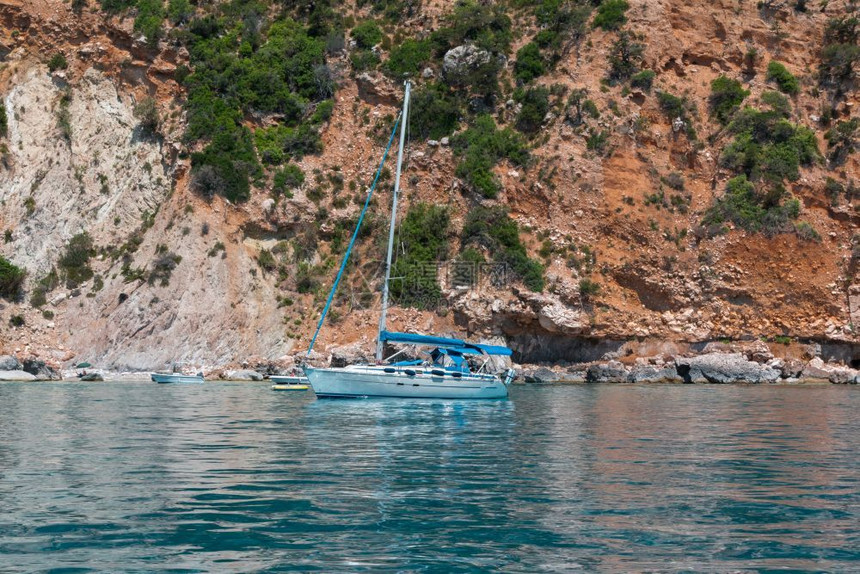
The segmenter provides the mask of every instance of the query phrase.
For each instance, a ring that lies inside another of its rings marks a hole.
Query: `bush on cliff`
[[[488,251],[493,261],[499,268],[493,278],[494,283],[503,285],[508,276],[521,280],[526,287],[535,292],[541,292],[544,287],[543,266],[535,260],[530,258],[519,236],[519,228],[516,222],[510,218],[505,208],[500,206],[476,207],[469,213],[461,235],[463,252],[470,248],[482,248]]]
[[[795,95],[799,93],[800,86],[797,78],[789,72],[787,68],[782,63],[775,61],[771,61],[768,66],[766,80],[775,82],[781,92],[791,95]]]
[[[92,239],[87,232],[82,232],[72,237],[69,241],[63,254],[59,260],[58,264],[68,289],[73,289],[92,278],[94,274],[89,264],[91,257],[95,255],[95,251]]]
[[[390,75],[396,78],[401,78],[405,76],[416,76],[421,71],[421,67],[431,58],[431,46],[429,40],[424,40],[406,39],[400,44],[392,48],[388,59],[384,65],[385,71]]]
[[[625,14],[629,7],[629,3],[625,0],[604,0],[598,7],[593,23],[595,28],[601,28],[605,30],[618,30],[628,21]]]
[[[516,95],[515,98],[522,106],[516,120],[516,127],[519,131],[533,136],[540,129],[549,110],[549,90],[544,87],[534,87],[527,90]]]
[[[438,263],[448,258],[448,230],[450,223],[450,212],[443,206],[431,205],[423,203],[412,205],[400,226],[399,234],[400,242],[404,247],[404,252],[398,253],[392,268],[392,281],[390,287],[393,300],[401,305],[425,309],[438,305],[441,295],[441,291],[437,278]]]
[[[487,114],[478,117],[470,128],[454,137],[452,143],[454,149],[462,158],[456,169],[456,175],[462,179],[475,191],[488,198],[494,198],[502,188],[491,169],[500,161],[506,159],[519,166],[525,166],[529,159],[529,153],[521,137],[508,128],[498,130],[492,117]]]
[[[462,103],[455,93],[444,83],[439,82],[423,85],[414,91],[410,104],[409,119],[409,126],[412,133],[420,139],[439,139],[449,135],[455,131],[459,125],[462,109]]]
[[[712,116],[716,118],[719,122],[724,125],[728,123],[744,99],[749,95],[749,91],[743,89],[739,81],[729,78],[722,74],[711,82],[711,93],[709,97],[709,102]]]
[[[12,300],[18,298],[26,275],[26,271],[18,267],[2,256],[0,256],[0,297]]]
[[[248,22],[257,22],[266,15],[257,4],[225,4],[223,19],[211,15],[190,21],[186,37],[193,71],[186,77],[188,124],[186,140],[205,142],[204,150],[191,155],[196,187],[205,197],[220,193],[232,201],[244,201],[250,197],[250,183],[262,175],[259,157],[267,164],[278,165],[290,159],[321,151],[322,145],[316,126],[327,119],[325,101],[330,99],[334,90],[332,76],[325,64],[325,40],[311,35],[311,28],[289,18],[276,21],[263,34],[257,26],[248,27]],[[246,114],[277,114],[278,124],[253,132],[245,123]]]
[[[743,229],[753,232],[762,232],[769,235],[791,231],[795,229],[792,223],[800,214],[800,202],[789,194],[781,184],[759,190],[743,175],[732,179],[727,183],[726,192],[705,214],[703,225],[710,226],[731,222]]]
[[[162,0],[137,0],[137,14],[134,24],[134,31],[143,34],[150,46],[155,46],[162,35],[162,23],[167,14],[164,8]]]
[[[527,83],[540,76],[545,72],[545,66],[541,55],[539,46],[535,42],[530,42],[517,51],[514,67],[514,75],[518,82],[523,83]]]
[[[777,183],[787,179],[793,181],[799,178],[799,166],[813,164],[821,158],[814,132],[808,128],[793,124],[783,117],[781,113],[773,110],[762,111],[747,107],[738,113],[728,127],[729,132],[735,135],[735,139],[724,151],[721,158],[723,166],[746,175],[749,180],[764,180]]]

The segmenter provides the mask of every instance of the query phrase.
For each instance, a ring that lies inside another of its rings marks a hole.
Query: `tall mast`
[[[389,284],[392,262],[392,256],[394,243],[398,195],[400,188],[400,179],[406,131],[408,120],[408,110],[411,84],[406,80],[404,102],[401,121],[401,128],[394,189],[393,194],[392,207],[387,256],[385,270],[385,276],[383,286],[382,302],[378,333],[376,353],[376,359],[381,361],[383,350],[382,332],[386,329],[386,322],[388,306]]]

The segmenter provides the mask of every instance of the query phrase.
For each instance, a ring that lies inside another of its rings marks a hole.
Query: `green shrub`
[[[791,108],[790,103],[787,97],[780,93],[775,91],[764,91],[761,96],[761,101],[779,114],[786,118],[790,117]]]
[[[369,50],[355,50],[350,56],[350,61],[354,72],[359,73],[374,69],[379,65],[380,61],[379,57],[373,52]]]
[[[837,94],[841,94],[845,89],[850,81],[854,79],[856,65],[860,58],[860,48],[857,44],[860,39],[860,20],[855,16],[844,16],[837,18],[831,18],[826,22],[824,37],[824,47],[822,51],[819,78],[820,84],[825,87],[836,89]]]
[[[405,76],[414,76],[418,75],[422,67],[431,58],[431,43],[427,40],[417,40],[409,38],[405,40],[400,44],[392,48],[388,59],[385,63],[384,68],[387,73],[392,76],[398,78]]]
[[[251,178],[258,179],[262,173],[254,143],[262,145],[259,155],[269,163],[279,164],[290,158],[321,151],[321,142],[313,124],[325,121],[326,103],[316,106],[317,113],[307,117],[313,103],[330,99],[334,89],[331,73],[325,65],[325,39],[308,35],[310,29],[291,19],[277,20],[264,30],[265,38],[254,23],[265,16],[265,8],[259,4],[230,3],[221,5],[225,16],[219,19],[211,15],[193,20],[188,24],[187,32],[192,72],[184,78],[188,93],[186,104],[188,125],[186,135],[188,141],[203,144],[204,150],[192,155],[195,190],[208,198],[217,193],[235,202],[249,198]],[[265,129],[256,139],[245,124],[245,115],[272,112],[282,118],[281,124]]]
[[[641,62],[645,47],[642,43],[635,41],[633,34],[625,30],[620,32],[617,39],[610,48],[609,59],[610,68],[609,71],[609,78],[610,82],[617,82],[626,80],[636,73]]]
[[[521,108],[516,120],[516,128],[524,133],[532,135],[539,131],[549,110],[549,90],[544,87],[535,87],[527,90],[518,98]]]
[[[608,130],[590,130],[586,138],[586,146],[589,151],[594,151],[600,155],[604,155],[607,153],[610,134]]]
[[[26,275],[26,271],[18,267],[2,256],[0,256],[0,297],[11,300],[16,299],[19,295]]]
[[[168,5],[167,14],[171,22],[175,25],[180,25],[188,22],[194,14],[194,9],[189,0],[170,0]]]
[[[436,275],[438,262],[448,258],[448,228],[450,224],[450,214],[446,207],[419,203],[410,207],[400,226],[400,241],[405,251],[398,253],[392,268],[392,276],[399,278],[391,283],[392,298],[401,305],[419,308],[431,308],[439,302],[441,292]]]
[[[87,6],[87,0],[72,0],[71,5],[72,10],[75,14],[80,15],[85,7]]]
[[[47,291],[45,287],[41,285],[36,285],[33,289],[31,293],[30,302],[31,306],[38,308],[44,306],[47,302],[47,296],[46,298]]]
[[[58,264],[67,288],[72,289],[87,281],[92,278],[94,274],[89,264],[90,258],[95,255],[95,251],[92,239],[87,232],[83,232],[74,236],[69,240],[64,253],[59,260]]]
[[[435,52],[441,56],[450,49],[468,42],[473,42],[478,47],[496,54],[507,54],[510,48],[511,38],[511,20],[506,13],[505,6],[501,4],[480,3],[474,0],[463,0],[456,3],[453,13],[445,19],[445,26],[432,33],[430,39]]]
[[[857,147],[857,142],[858,128],[860,128],[860,118],[853,118],[850,120],[839,122],[824,135],[828,143],[829,157],[831,162],[837,165],[843,163],[851,153],[855,151]]]
[[[6,137],[8,134],[8,119],[6,111],[5,104],[0,100],[0,137]]]
[[[127,9],[135,5],[138,0],[98,0],[103,10],[110,13],[117,13]]]
[[[182,257],[168,250],[165,245],[158,245],[156,249],[156,257],[148,273],[147,282],[150,285],[154,285],[157,281],[161,287],[168,286],[172,272],[181,261]]]
[[[744,174],[730,180],[727,184],[725,195],[717,200],[715,204],[707,210],[703,220],[704,226],[718,225],[729,221],[750,232],[762,232],[769,235],[795,230],[791,222],[800,215],[800,202],[794,198],[787,198],[788,194],[783,186],[778,185],[759,193]]]
[[[685,117],[687,113],[687,103],[686,98],[682,98],[666,92],[659,92],[658,90],[657,95],[659,105],[669,119],[673,119],[677,117]]]
[[[305,182],[305,176],[300,167],[294,164],[288,164],[282,169],[277,171],[274,176],[273,183],[273,191],[279,194],[286,194],[291,190],[299,187]]]
[[[514,67],[514,75],[517,80],[522,83],[527,83],[536,78],[542,75],[545,71],[543,60],[538,46],[535,42],[530,42],[517,51],[516,60]]]
[[[600,294],[600,288],[599,284],[587,278],[582,278],[579,283],[579,293],[583,299],[588,300]]]
[[[724,150],[721,161],[724,166],[737,172],[743,172],[751,181],[762,179],[773,182],[781,182],[786,179],[795,181],[799,176],[799,166],[812,164],[820,159],[815,134],[809,128],[793,124],[776,111],[760,111],[749,107],[737,113],[735,118],[728,126],[729,132],[736,135],[734,141]]]
[[[599,27],[605,30],[619,30],[627,21],[625,13],[629,8],[629,3],[625,0],[604,0],[597,8],[597,13],[594,19],[593,24],[595,28]]]
[[[544,288],[543,267],[540,263],[528,257],[525,247],[520,240],[518,224],[508,216],[507,210],[500,206],[492,207],[475,207],[468,215],[461,235],[463,252],[470,248],[482,247],[487,250],[495,263],[503,266],[532,291],[539,292]],[[503,273],[499,279],[505,278]]]
[[[291,159],[301,159],[305,155],[318,153],[322,151],[322,143],[318,130],[305,123],[295,128],[279,125],[268,128],[260,128],[256,130],[255,135],[256,146],[260,154],[260,158],[264,163],[272,165],[279,165]]]
[[[334,109],[334,100],[325,100],[318,103],[309,121],[309,123],[314,125],[326,122],[332,117]],[[319,148],[321,151],[321,144],[314,144],[313,149]],[[309,154],[314,152],[305,152]]]
[[[775,82],[781,92],[792,95],[796,95],[799,91],[800,87],[798,79],[788,71],[786,67],[781,63],[776,61],[771,61],[768,66],[766,80]]]
[[[134,109],[134,115],[139,120],[144,131],[150,134],[156,134],[159,127],[160,121],[156,99],[151,97],[146,97],[137,104]]]
[[[723,74],[712,81],[711,86],[711,93],[709,97],[709,104],[712,116],[716,118],[718,122],[724,125],[728,123],[733,115],[737,110],[744,99],[749,95],[749,91],[743,89],[739,81],[731,79]]]
[[[815,241],[817,242],[821,240],[821,236],[813,226],[807,222],[800,222],[795,225],[795,232],[800,239],[808,241]]]
[[[631,76],[631,86],[637,88],[641,89],[647,92],[650,91],[656,74],[653,70],[643,70]]]
[[[271,272],[277,269],[277,262],[274,256],[270,250],[266,249],[262,249],[259,254],[257,258],[258,265],[266,272]]]
[[[358,47],[364,49],[369,49],[375,46],[381,42],[383,37],[382,32],[375,20],[367,20],[360,23],[353,28],[351,32],[352,39],[355,40]]]
[[[60,69],[68,69],[68,62],[66,58],[63,54],[58,52],[53,55],[49,61],[47,65],[50,72],[53,72]]]
[[[10,326],[15,327],[20,327],[25,325],[25,320],[23,316],[19,315],[12,315],[9,320]]]
[[[461,102],[450,88],[441,82],[423,85],[413,93],[410,105],[409,122],[410,131],[415,136],[422,139],[439,139],[449,135],[455,131],[459,125],[461,113]]]
[[[587,25],[592,9],[592,2],[570,2],[563,0],[542,0],[536,9],[536,18],[542,29],[535,38],[535,42],[542,47],[550,47],[557,49],[571,42],[577,42],[587,34]]]
[[[134,24],[134,31],[144,35],[149,45],[155,46],[162,35],[162,23],[166,15],[162,0],[137,0],[137,7],[138,11]]]
[[[825,47],[822,53],[820,69],[820,83],[824,86],[842,89],[842,85],[851,81],[855,76],[855,67],[860,58],[860,46],[852,44],[832,44]]]
[[[231,127],[216,135],[203,151],[192,154],[192,172],[196,189],[207,198],[215,194],[223,195],[232,202],[246,201],[250,196],[250,178],[259,176],[261,171],[256,156],[250,130],[246,126]]]
[[[491,171],[498,161],[506,158],[515,165],[524,166],[528,163],[529,154],[521,137],[509,129],[498,130],[492,117],[488,115],[477,116],[473,125],[469,129],[453,138],[452,143],[454,151],[462,157],[456,169],[456,175],[464,180],[474,190],[488,198],[494,198],[500,189],[500,185]]]

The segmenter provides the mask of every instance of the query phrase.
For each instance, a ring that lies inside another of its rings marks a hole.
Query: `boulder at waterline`
[[[26,359],[23,364],[23,370],[35,376],[37,380],[43,381],[58,380],[62,380],[61,374],[53,368],[49,366],[43,361],[36,359]]]
[[[586,381],[589,383],[624,383],[628,381],[628,372],[625,366],[620,361],[612,361],[602,364],[591,365],[586,372]]]
[[[712,353],[693,357],[676,359],[676,368],[679,375],[688,383],[757,383],[774,382],[782,375],[778,370],[747,359],[742,353]]]
[[[232,371],[227,371],[225,375],[225,380],[232,381],[263,381],[263,376],[259,373],[252,370],[234,370]]]
[[[9,355],[0,355],[0,371],[14,371],[21,370],[22,366],[20,362],[14,357]]]
[[[2,370],[0,373],[0,381],[35,381],[36,377],[28,372],[21,370]]]
[[[646,366],[636,365],[631,371],[628,376],[628,382],[635,383],[684,383],[683,379],[678,373],[674,365],[670,365],[665,367],[660,368],[652,366]]]

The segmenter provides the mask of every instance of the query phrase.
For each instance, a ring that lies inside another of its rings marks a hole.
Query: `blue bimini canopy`
[[[513,353],[509,348],[501,346],[492,345],[476,344],[457,339],[422,335],[417,334],[382,331],[379,338],[384,342],[400,343],[431,346],[456,350],[463,354],[481,354],[492,355],[509,356]]]

